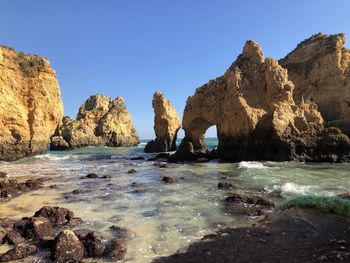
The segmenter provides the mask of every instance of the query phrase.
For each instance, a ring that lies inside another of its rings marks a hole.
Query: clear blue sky
[[[268,1],[172,0],[124,0],[107,1],[71,0],[50,1],[46,0],[1,0],[0,33],[0,43],[11,46],[19,50],[48,57],[56,71],[60,85],[66,114],[75,117],[79,106],[92,94],[99,93],[114,97],[123,96],[137,130],[142,138],[153,138],[153,111],[151,106],[152,94],[157,90],[163,91],[178,111],[181,117],[187,97],[192,94],[197,87],[222,74],[236,58],[241,51],[246,40],[252,39],[260,43],[266,56],[281,58],[294,48],[299,42],[317,32],[332,33],[345,32],[350,38],[350,0],[318,0]],[[215,131],[211,129],[207,135],[216,135]]]

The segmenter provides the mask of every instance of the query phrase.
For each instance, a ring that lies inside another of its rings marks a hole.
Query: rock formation
[[[294,84],[289,80],[287,70],[280,66],[278,61],[268,58],[264,59],[260,46],[253,41],[247,41],[241,54],[224,75],[214,80],[197,89],[194,95],[188,98],[184,112],[182,126],[185,131],[185,137],[176,153],[168,159],[172,161],[180,161],[186,159],[194,159],[208,154],[204,141],[204,134],[210,126],[216,125],[219,143],[217,151],[220,158],[237,161],[246,160],[273,160],[277,161],[290,160],[325,161],[338,161],[348,159],[350,150],[350,139],[337,128],[325,129],[323,125],[324,121],[315,103],[296,104],[293,98]]]
[[[284,59],[280,60],[280,64],[288,70],[289,78],[295,85],[294,100],[299,102],[303,96],[306,100],[314,101],[319,107],[319,109],[326,122],[326,126],[334,126],[339,128],[348,135],[350,134],[350,50],[344,47],[345,41],[345,34],[327,35],[319,33],[302,42],[291,52]]]
[[[61,100],[60,91],[55,71],[51,67],[48,60],[38,56],[25,54],[21,52],[17,52],[11,48],[0,46],[0,160],[11,161],[24,157],[44,153],[50,141],[50,137],[61,120],[63,115],[63,105]]]
[[[93,95],[80,108],[76,120],[73,120],[69,117],[64,117],[61,124],[57,128],[54,135],[51,138],[50,150],[62,150],[82,147],[87,146],[109,146],[113,147],[126,146],[134,146],[138,145],[140,141],[136,131],[132,123],[131,117],[127,110],[122,97],[114,99],[101,95]]]
[[[148,143],[145,148],[145,152],[161,152],[176,151],[176,146],[177,132],[181,127],[180,120],[178,114],[167,99],[164,96],[161,92],[156,92],[153,96],[152,104],[154,111],[155,115],[154,120],[154,128],[156,136],[156,139],[149,142]]]

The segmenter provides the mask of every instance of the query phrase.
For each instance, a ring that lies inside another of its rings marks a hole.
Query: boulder
[[[154,111],[155,115],[154,120],[154,128],[156,136],[156,139],[148,142],[144,150],[146,152],[161,152],[176,151],[176,146],[177,132],[181,127],[180,120],[178,114],[175,109],[170,103],[164,96],[160,91],[154,92],[152,104]]]
[[[99,233],[94,231],[89,233],[84,237],[83,242],[84,245],[88,256],[93,257],[97,257],[101,256],[104,252],[105,248],[105,244],[103,240],[103,236]]]
[[[106,256],[110,257],[117,260],[123,259],[124,256],[127,250],[127,249],[124,242],[118,239],[114,239],[116,240],[111,241],[108,248],[106,252]]]
[[[54,132],[61,120],[63,115],[63,104],[61,99],[60,90],[54,69],[52,69],[48,60],[39,56],[26,54],[22,52],[18,52],[13,49],[8,47],[0,46],[0,153],[0,160],[13,161],[20,158],[44,153],[50,141],[50,137]]]
[[[42,239],[44,238],[53,236],[53,228],[51,222],[48,218],[42,217],[33,217],[29,219],[24,227],[24,231],[23,232],[25,237],[29,239]]]
[[[344,161],[349,159],[350,141],[348,137],[339,130],[333,128],[329,129],[324,127],[324,121],[316,103],[312,102],[296,103],[293,97],[295,86],[288,76],[288,71],[281,66],[278,61],[271,58],[264,58],[262,50],[256,42],[250,40],[246,42],[243,52],[222,76],[209,82],[196,90],[195,94],[189,97],[187,101],[182,122],[182,126],[185,131],[185,136],[177,152],[167,160],[172,161],[194,160],[199,158],[206,158],[211,155],[204,142],[204,136],[207,129],[213,125],[217,127],[218,144],[217,153],[219,158],[233,161],[252,160],[261,160],[284,161],[289,160],[312,161]]]
[[[344,34],[327,35],[318,33],[303,41],[291,52],[284,58],[279,61],[282,66],[288,70],[289,79],[294,83],[295,87],[293,97],[298,104],[303,97],[305,100],[315,102],[325,121],[326,126],[334,126],[340,129],[349,136],[350,132],[350,50],[344,47],[346,39]]]
[[[34,217],[41,218],[47,218],[51,223],[54,227],[66,224],[69,224],[70,221],[74,219],[74,212],[70,211],[69,209],[65,208],[58,207],[44,206],[39,210],[35,212]]]
[[[127,110],[122,97],[118,97],[114,99],[98,94],[90,97],[80,108],[76,120],[74,120],[69,117],[64,117],[51,138],[50,150],[61,150],[70,149],[88,146],[108,146],[112,147],[127,146],[136,146],[141,142],[132,123],[131,117]]]
[[[86,252],[83,244],[75,234],[72,230],[64,230],[54,240],[51,252],[51,257],[54,262],[62,263],[69,262],[79,262],[83,259]]]

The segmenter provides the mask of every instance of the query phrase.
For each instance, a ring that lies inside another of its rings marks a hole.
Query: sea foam
[[[264,166],[264,164],[260,162],[252,161],[242,161],[238,164],[238,168],[241,169],[265,169],[269,167]]]

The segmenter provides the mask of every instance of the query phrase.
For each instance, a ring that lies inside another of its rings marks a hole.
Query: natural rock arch
[[[303,160],[314,160],[321,161],[340,158],[347,158],[350,150],[350,143],[349,138],[336,129],[324,129],[322,116],[317,109],[317,105],[313,103],[297,105],[293,98],[294,84],[289,80],[287,70],[280,66],[278,61],[268,58],[264,59],[260,46],[253,41],[247,41],[244,47],[243,52],[225,73],[224,75],[209,82],[196,90],[195,94],[188,98],[184,112],[182,126],[185,131],[185,136],[177,152],[168,159],[172,161],[190,160],[209,155],[204,139],[204,133],[212,125],[217,125],[218,147],[219,158],[237,161],[244,160],[274,160],[278,161],[298,159]]]

